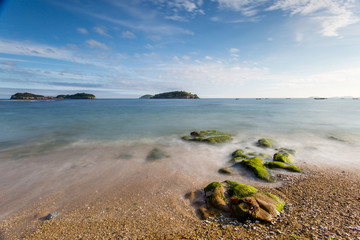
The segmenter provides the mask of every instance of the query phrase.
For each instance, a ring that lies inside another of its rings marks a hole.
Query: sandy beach
[[[332,168],[328,169],[319,169],[307,164],[302,164],[303,174],[279,174],[282,184],[275,187],[262,186],[260,189],[272,192],[286,200],[287,204],[280,217],[273,223],[262,223],[255,221],[239,222],[233,219],[218,218],[214,219],[200,220],[185,193],[174,190],[179,184],[189,186],[189,192],[198,190],[207,185],[206,181],[201,187],[175,171],[154,175],[149,171],[149,175],[134,175],[135,181],[124,182],[123,187],[111,185],[107,188],[95,190],[90,188],[83,191],[71,200],[65,201],[66,193],[50,196],[25,207],[1,222],[1,239],[360,239],[360,175],[352,171]],[[50,212],[55,216],[49,220],[43,220]],[[60,208],[59,201],[65,203]]]

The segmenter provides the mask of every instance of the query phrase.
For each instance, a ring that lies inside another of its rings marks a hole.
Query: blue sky
[[[195,93],[202,97],[259,97],[360,96],[360,3],[356,0],[173,0],[92,0],[1,0],[0,19],[0,98],[9,98],[13,93],[25,91],[46,95],[52,95],[85,92],[93,93],[99,98],[136,98],[142,95],[177,90],[183,90]]]

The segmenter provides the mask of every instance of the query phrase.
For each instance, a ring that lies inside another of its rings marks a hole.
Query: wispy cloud
[[[121,37],[122,35],[122,38],[128,39],[132,39],[136,38],[136,36],[133,32],[129,31],[124,31],[126,32],[122,32]]]
[[[76,6],[61,2],[56,2],[56,5],[60,6],[67,9],[78,13],[83,14],[105,21],[121,26],[132,29],[141,31],[154,36],[159,35],[194,35],[194,33],[187,29],[169,24],[164,23],[156,19],[154,14],[147,12],[143,12],[138,9],[140,8],[132,7],[130,8],[120,2],[111,0],[106,1],[118,7],[127,9],[126,12],[132,13],[132,19],[124,19],[119,16],[112,16],[105,14],[99,13],[88,9],[84,9]],[[151,15],[151,17],[148,16]]]
[[[320,33],[325,36],[339,36],[338,30],[342,28],[358,22],[359,18],[356,13],[359,11],[359,5],[353,0],[278,0],[274,1],[268,0],[216,0],[219,4],[220,8],[240,12],[247,17],[254,17],[259,15],[265,11],[273,11],[280,10],[291,15],[291,16],[298,15],[320,24],[321,28]],[[218,21],[218,18],[214,17],[212,21]]]
[[[77,28],[77,32],[81,33],[82,34],[88,34],[88,33],[87,29],[83,28]]]
[[[355,1],[351,0],[344,0],[340,1],[334,0],[321,1],[317,0],[309,0],[305,1],[301,0],[280,0],[267,9],[269,10],[282,10],[288,12],[292,15],[298,15],[307,16],[311,18],[312,20],[320,23],[322,27],[321,34],[325,36],[339,36],[338,31],[339,29],[355,23],[359,21],[359,19],[355,13]]]
[[[240,12],[245,16],[250,17],[255,15],[261,10],[257,8],[262,5],[264,3],[268,1],[269,0],[217,0],[219,4],[220,8],[227,9]]]
[[[75,57],[71,51],[66,50],[46,45],[36,44],[37,43],[20,42],[8,40],[4,40],[0,39],[0,53],[5,53],[10,54],[30,56],[48,58],[52,59],[65,60],[70,60],[72,61]]]
[[[95,32],[103,36],[110,37],[110,36],[107,32],[107,28],[102,26],[95,26],[93,29]]]
[[[109,50],[109,47],[105,44],[92,39],[88,40],[86,40],[86,44],[91,48],[99,48],[105,50]]]

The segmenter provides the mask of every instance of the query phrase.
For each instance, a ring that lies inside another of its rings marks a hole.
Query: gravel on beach
[[[197,216],[189,200],[185,197],[186,193],[180,198],[169,189],[165,188],[154,191],[145,181],[132,187],[132,191],[118,191],[112,187],[92,195],[88,193],[79,198],[74,199],[59,207],[55,207],[55,202],[64,197],[60,194],[45,198],[24,208],[0,222],[0,239],[360,239],[360,174],[354,171],[329,168],[318,168],[304,163],[301,167],[304,170],[302,174],[278,174],[283,183],[273,188],[263,186],[262,190],[268,191],[283,198],[288,203],[280,216],[274,223],[262,223],[255,221],[239,222],[233,219],[215,218],[200,220]],[[195,191],[200,189],[191,189]]]

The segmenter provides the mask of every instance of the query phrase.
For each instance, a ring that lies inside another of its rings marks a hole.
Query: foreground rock
[[[273,194],[265,192],[260,192],[255,188],[251,186],[238,183],[227,179],[224,183],[216,182],[211,183],[206,187],[204,188],[205,194],[205,199],[207,208],[206,213],[210,216],[219,215],[236,217],[239,220],[243,221],[247,219],[259,220],[261,221],[270,222],[278,216],[285,206],[285,202],[281,199]],[[204,214],[205,218],[208,215]]]
[[[203,130],[201,131],[194,131],[190,133],[190,136],[183,136],[182,139],[188,141],[193,141],[210,143],[214,144],[227,142],[232,140],[232,138],[231,134],[214,130]]]

